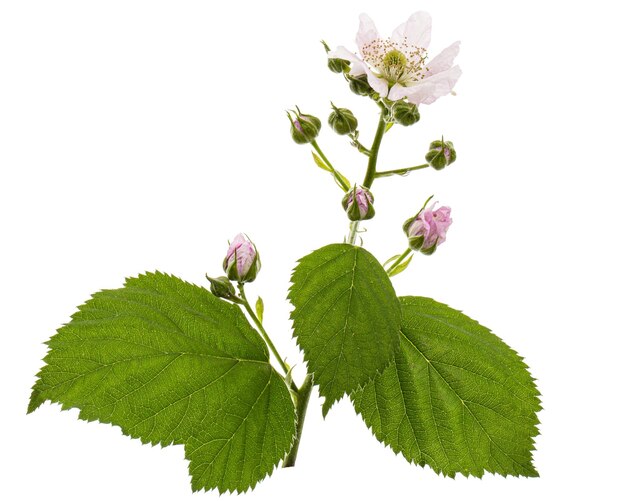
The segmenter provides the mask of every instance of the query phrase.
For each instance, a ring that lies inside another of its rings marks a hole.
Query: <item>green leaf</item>
[[[329,172],[333,172],[333,169],[328,166],[315,152],[311,152],[315,163],[319,167],[324,170]]]
[[[238,307],[214,297],[208,290],[157,272],[129,279],[123,288],[98,292],[47,343],[50,349],[33,390],[28,412],[32,412],[46,400],[62,404],[62,409],[79,408],[81,419],[119,425],[123,433],[146,443],[168,445],[183,443],[194,490],[245,491],[271,472],[289,450],[295,433],[295,411],[289,392],[282,379],[270,365],[267,347],[251,327]]]
[[[260,295],[257,299],[255,306],[256,314],[258,319],[261,323],[263,322],[264,310],[264,303]]]
[[[401,314],[399,302],[386,272],[374,257],[362,248],[347,244],[333,244],[317,250],[301,259],[292,276],[292,285],[289,296],[294,308],[292,314],[294,334],[317,384],[321,395],[325,397],[323,412],[325,416],[335,401],[369,381],[390,362],[399,339],[399,331]]]
[[[539,394],[525,364],[517,354],[486,328],[461,313],[431,299],[419,297],[402,297],[401,301],[403,317],[401,338],[394,362],[370,383],[352,395],[355,408],[378,439],[411,462],[421,465],[429,464],[436,472],[453,477],[457,473],[481,477],[485,471],[503,475],[538,476],[532,463],[533,437],[538,434],[536,413],[540,410]]]
[[[347,178],[342,174],[336,170],[332,172],[336,183],[344,192],[348,191],[351,184],[348,178]]]
[[[402,255],[400,254],[396,254],[388,259],[388,260],[383,263],[383,267],[385,267],[389,264],[396,260],[397,259]]]
[[[406,270],[412,260],[413,256],[412,253],[408,258],[402,262],[397,266],[389,273],[389,277],[392,277],[401,273]]]

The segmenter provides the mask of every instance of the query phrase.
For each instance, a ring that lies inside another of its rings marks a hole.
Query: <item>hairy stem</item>
[[[423,164],[421,165],[393,170],[376,172],[375,178],[384,177],[395,175],[403,175],[407,174],[412,171],[427,168],[431,166],[428,164]]]
[[[291,449],[283,461],[283,468],[291,467],[295,465],[306,414],[308,404],[313,385],[313,378],[312,374],[307,374],[302,385],[296,392],[296,412],[297,420],[296,435]]]
[[[350,231],[348,236],[347,243],[354,245],[356,240],[356,235],[358,231],[359,223],[359,221],[351,221],[350,224]]]
[[[385,131],[387,125],[384,118],[384,113],[381,111],[375,136],[370,150],[370,154],[366,174],[363,183],[363,187],[370,188],[374,181],[376,176],[376,168],[379,150]]]
[[[360,152],[367,156],[371,155],[370,154],[370,150],[366,147],[359,141],[354,133],[353,133],[349,135],[349,136],[351,140],[351,144]]]
[[[238,286],[242,302],[241,302],[248,314],[255,324],[267,345],[280,365],[286,376],[290,374],[290,369],[278,352],[261,322],[247,300],[244,289],[244,284],[240,283]],[[292,381],[292,389],[297,390],[297,386]]]

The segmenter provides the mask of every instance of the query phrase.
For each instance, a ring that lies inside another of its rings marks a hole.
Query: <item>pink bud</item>
[[[438,209],[433,211],[434,206],[438,202],[434,202],[430,207],[419,212],[412,222],[407,226],[407,234],[408,238],[421,237],[425,238],[421,247],[422,251],[434,250],[433,246],[438,246],[446,240],[446,233],[452,222],[450,215],[451,210],[448,206],[443,206]]]
[[[240,232],[233,240],[228,249],[223,265],[224,270],[228,276],[229,279],[241,282],[246,282],[253,281],[260,267],[256,248],[252,242]]]
[[[374,198],[371,192],[365,188],[355,186],[352,190],[347,193],[342,200],[342,204],[350,220],[355,221],[370,219],[374,216],[375,212],[373,206]]]

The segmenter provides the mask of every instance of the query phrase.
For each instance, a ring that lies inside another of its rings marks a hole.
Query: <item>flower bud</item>
[[[211,293],[217,297],[231,300],[236,297],[235,289],[228,277],[223,276],[216,278],[212,278],[207,275],[206,277],[210,283],[210,289]]]
[[[247,237],[240,233],[234,239],[230,245],[223,263],[223,268],[229,280],[240,282],[252,282],[255,278],[261,267],[259,256],[255,246]]]
[[[291,116],[291,113],[287,113],[289,119],[291,123],[291,134],[294,141],[298,144],[305,144],[313,142],[319,133],[321,126],[321,122],[317,117],[301,113],[299,109],[296,107],[297,111],[294,111],[294,117]]]
[[[347,60],[339,58],[328,58],[328,67],[332,72],[337,73],[346,73],[350,71],[350,62]]]
[[[328,62],[328,67],[332,72],[337,73],[347,73],[350,69],[350,61],[340,58],[335,58],[329,57]],[[330,52],[330,48],[325,41],[322,40],[321,42],[327,54]]]
[[[409,247],[413,250],[422,252],[423,254],[430,255],[435,251],[438,246],[445,242],[447,231],[452,222],[450,216],[451,208],[443,206],[433,211],[436,201],[428,208],[424,208],[417,213],[417,215],[407,220],[403,225],[403,229],[408,238]]]
[[[398,101],[394,103],[392,108],[393,118],[395,122],[399,124],[404,126],[408,126],[412,125],[416,123],[420,120],[420,116],[417,105],[410,103],[402,101]]]
[[[448,141],[444,142],[442,137],[442,140],[433,141],[430,145],[429,150],[425,157],[426,161],[436,170],[440,170],[453,163],[456,159],[456,153],[452,142]]]
[[[372,88],[369,84],[367,79],[367,75],[363,74],[358,76],[352,76],[348,75],[349,85],[351,91],[358,95],[364,96],[368,96],[374,92]]]
[[[338,108],[333,104],[331,103],[333,110],[329,116],[328,122],[331,127],[337,134],[344,135],[354,133],[357,129],[358,125],[358,121],[351,111],[345,108]]]
[[[342,205],[348,216],[351,221],[358,221],[370,219],[374,217],[375,211],[373,206],[374,198],[370,191],[366,188],[362,187],[358,187],[355,185],[352,190],[345,195],[342,201]]]

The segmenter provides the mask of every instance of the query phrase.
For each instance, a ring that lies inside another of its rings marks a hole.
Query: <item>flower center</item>
[[[403,53],[396,49],[393,49],[385,54],[383,58],[383,65],[386,70],[391,71],[403,72],[406,66],[407,60],[406,56]]]
[[[364,61],[376,70],[379,76],[388,81],[390,86],[398,83],[404,86],[409,86],[414,84],[425,77],[428,69],[425,65],[427,54],[426,49],[409,44],[405,38],[401,43],[387,39],[376,39],[363,46],[361,50]]]

